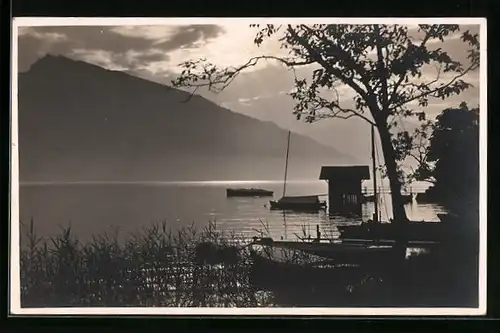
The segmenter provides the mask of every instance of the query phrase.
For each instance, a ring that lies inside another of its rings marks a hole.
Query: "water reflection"
[[[361,216],[353,216],[331,215],[324,211],[320,211],[316,213],[305,213],[293,211],[280,211],[270,210],[266,205],[266,199],[255,198],[232,198],[230,203],[238,213],[238,218],[233,218],[221,216],[217,218],[218,224],[226,228],[230,228],[241,232],[247,235],[259,233],[265,234],[275,239],[283,239],[290,240],[300,238],[316,237],[316,226],[319,225],[323,236],[329,238],[336,238],[339,234],[336,226],[343,225],[358,224],[371,218],[374,212],[374,202],[369,202],[362,205],[362,212]],[[413,201],[405,206],[406,211],[410,220],[435,222],[439,221],[437,214],[445,212],[444,208],[437,205],[420,205]],[[390,198],[386,198],[386,203],[379,204],[379,210],[382,221],[387,221],[392,218]],[[260,201],[261,205],[256,204]]]
[[[330,217],[323,211],[315,213],[286,212],[270,209],[269,200],[279,199],[282,194],[282,182],[268,182],[247,184],[239,182],[235,183],[216,182],[214,183],[191,183],[173,184],[169,183],[139,184],[67,184],[63,186],[42,185],[38,186],[22,186],[20,190],[20,209],[21,219],[27,221],[33,218],[41,235],[53,235],[59,231],[58,225],[67,225],[70,220],[73,231],[83,239],[90,237],[94,233],[107,232],[110,225],[119,228],[123,236],[153,222],[165,220],[170,228],[194,225],[199,228],[206,226],[209,220],[216,221],[218,228],[252,238],[259,232],[268,232],[270,236],[276,239],[291,239],[300,236],[314,236],[318,224],[324,237],[334,237],[339,234],[335,225],[359,223],[370,218],[374,211],[374,202],[368,202],[362,205],[361,217],[335,216]],[[297,182],[291,181],[287,186],[287,195],[322,195],[321,200],[326,199],[327,185],[323,181]],[[406,205],[407,216],[413,220],[439,221],[436,214],[443,211],[441,207],[429,204],[423,205],[413,203]],[[226,187],[250,187],[248,186],[274,190],[274,198],[248,198],[243,197],[226,198]],[[382,199],[379,206],[382,220],[388,220],[391,205],[390,196],[382,192]]]

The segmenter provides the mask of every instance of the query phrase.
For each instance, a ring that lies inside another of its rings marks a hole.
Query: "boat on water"
[[[316,239],[308,241],[307,240],[299,241],[275,241],[271,238],[264,238],[254,242],[253,246],[261,246],[264,254],[270,259],[280,261],[280,258],[292,258],[295,252],[305,253],[322,258],[326,258],[330,260],[332,265],[365,265],[383,262],[393,255],[392,246],[393,244],[389,242],[382,242],[376,243],[367,241],[365,242],[348,242],[336,241],[328,239],[320,240]]]
[[[384,222],[374,223],[373,220],[355,225],[348,225],[336,226],[340,233],[339,239],[382,239],[393,240],[397,238],[399,232],[397,227],[394,223]],[[408,232],[407,233],[410,241],[440,241],[445,236],[446,230],[446,225],[441,222],[432,222],[410,221],[406,227]]]
[[[311,196],[285,196],[278,200],[274,201],[270,201],[270,205],[271,209],[276,210],[314,211],[326,210],[326,201],[320,201],[318,196],[313,195]]]
[[[375,200],[375,195],[364,195],[362,198],[363,202],[374,202]]]
[[[252,267],[250,274],[250,282],[256,287],[262,290],[292,290],[296,291],[313,286],[317,288],[325,287],[340,286],[345,285],[360,278],[364,272],[359,266],[344,266],[332,263],[332,260],[318,260],[306,263],[290,258],[277,258],[274,254],[261,250],[251,250]]]
[[[402,199],[405,204],[413,202],[415,195],[411,193],[407,194],[402,194]],[[376,196],[374,195],[364,195],[362,198],[363,202],[375,202]]]
[[[261,289],[274,291],[279,290],[288,290],[292,289],[296,291],[309,288],[325,290],[337,287],[340,291],[347,286],[363,279],[367,273],[376,274],[383,274],[387,267],[391,265],[394,254],[392,250],[392,244],[371,244],[367,242],[331,242],[331,240],[319,241],[275,241],[270,238],[264,238],[254,242],[250,250],[252,265],[250,279],[252,284]]]
[[[397,238],[399,232],[398,225],[390,221],[382,222],[379,212],[379,201],[383,199],[379,195],[380,191],[377,187],[376,160],[374,128],[372,125],[371,137],[373,180],[373,195],[365,195],[363,200],[374,202],[374,211],[373,218],[365,222],[358,224],[337,226],[340,233],[339,239],[389,239],[393,240]],[[442,239],[446,231],[445,224],[438,222],[410,221],[406,227],[408,229],[406,234],[410,236],[408,240],[415,241],[438,241]],[[410,189],[410,193],[405,193],[401,195],[404,204],[414,201],[414,195]]]
[[[270,238],[254,239],[253,245],[258,245],[264,249],[259,252],[253,250],[254,264],[264,266],[263,271],[268,270],[267,274],[279,273],[279,269],[290,272],[305,272],[305,266],[310,272],[313,268],[308,260],[303,263],[291,262],[289,258],[297,258],[297,252],[329,260],[335,266],[356,266],[378,270],[394,262],[394,258],[399,252],[393,250],[396,243],[398,229],[396,224],[386,223],[380,223],[375,158],[374,129],[372,125],[372,147],[373,177],[375,212],[372,220],[358,225],[342,226],[337,227],[341,233],[339,239],[321,239],[321,233],[317,224],[317,236],[314,240],[291,241],[275,241]],[[440,245],[439,235],[444,231],[444,224],[440,223],[418,222],[410,222],[408,234],[413,234],[412,239],[408,240],[408,246],[413,247],[430,249]],[[304,206],[308,203],[315,208],[326,207],[326,203],[322,205],[317,196],[301,197],[297,200],[289,199],[285,196],[286,184],[286,165],[285,168],[285,182],[283,198],[277,201],[271,201],[271,208],[276,207],[280,209]],[[322,269],[328,272],[332,269],[313,265],[315,270]],[[336,270],[331,274],[336,274],[340,270]],[[290,202],[288,206],[284,204]],[[287,260],[282,260],[283,256]]]
[[[269,190],[257,188],[227,188],[226,191],[227,197],[264,197],[273,196],[274,192]]]
[[[288,165],[290,145],[291,131],[288,131],[286,155],[284,177],[283,193],[282,197],[278,200],[273,200],[269,202],[271,210],[290,210],[294,211],[315,212],[322,210],[326,210],[327,205],[325,201],[319,200],[319,195],[293,196],[286,196],[286,190],[288,169]]]
[[[384,241],[374,242],[370,240],[334,241],[330,239],[307,241],[275,241],[270,238],[264,238],[253,243],[261,247],[251,246],[250,251],[252,263],[250,278],[251,283],[259,289],[275,291],[280,290],[297,292],[304,289],[309,289],[326,291],[337,288],[337,291],[342,292],[346,287],[354,285],[368,277],[382,277],[391,272],[396,252],[393,251],[394,241]],[[410,246],[431,249],[438,244],[431,242],[410,242]]]

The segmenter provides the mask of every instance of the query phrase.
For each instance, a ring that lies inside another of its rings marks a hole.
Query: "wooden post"
[[[376,174],[376,170],[375,149],[375,143],[374,138],[375,134],[374,125],[372,125],[371,130],[371,138],[372,136],[371,146],[372,152],[371,150],[372,158],[372,164],[374,195],[374,204],[375,208],[374,217],[375,217],[374,222],[377,223],[379,219],[378,217],[379,215],[378,210],[378,202]]]

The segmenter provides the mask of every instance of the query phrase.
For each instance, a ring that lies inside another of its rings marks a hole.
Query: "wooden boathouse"
[[[362,185],[362,180],[370,179],[369,170],[369,166],[323,166],[321,170],[319,179],[324,180],[328,183],[328,191],[329,211],[330,213],[351,214],[361,215],[361,206],[363,202]]]

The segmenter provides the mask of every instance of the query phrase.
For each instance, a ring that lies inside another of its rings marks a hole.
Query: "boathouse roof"
[[[370,179],[369,170],[369,166],[322,166],[320,175],[319,179],[324,180],[334,180],[357,179],[362,180],[366,179]]]

